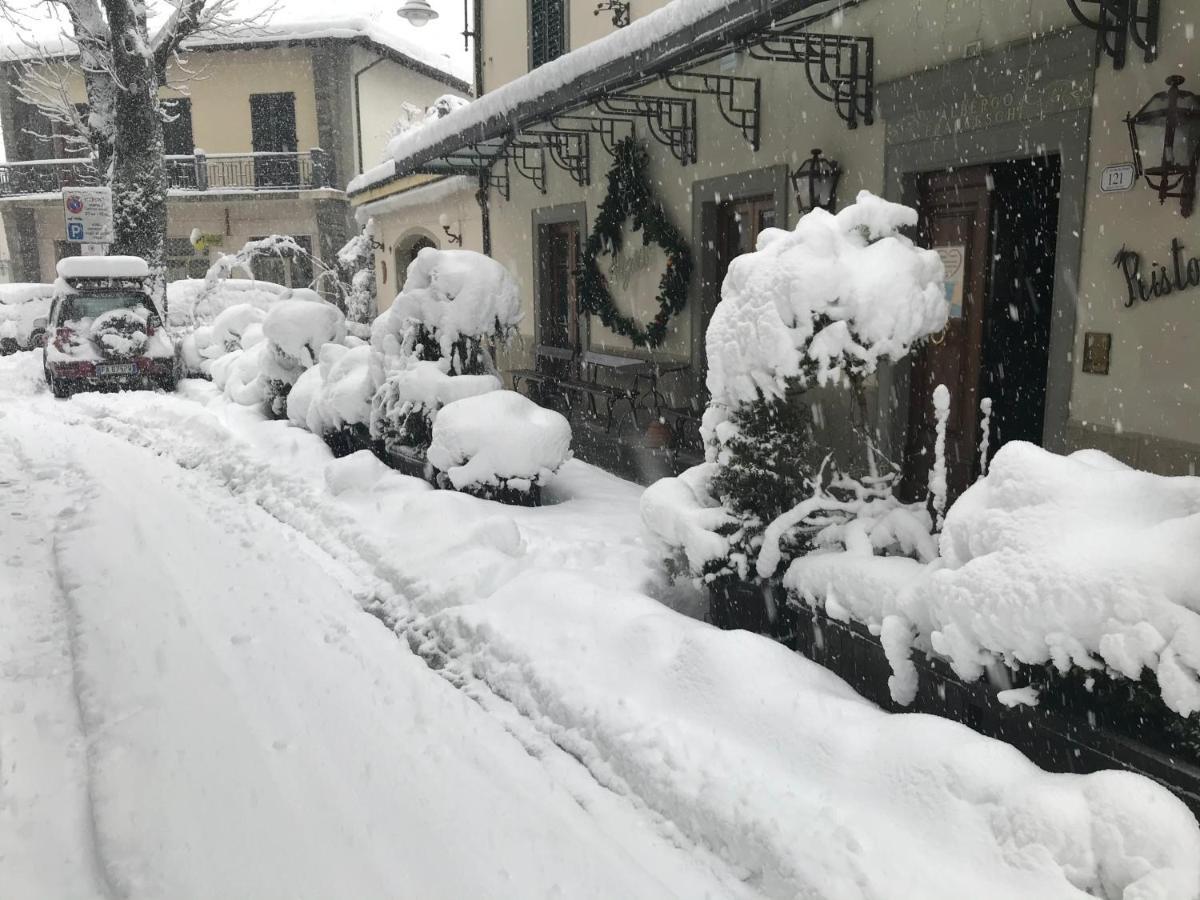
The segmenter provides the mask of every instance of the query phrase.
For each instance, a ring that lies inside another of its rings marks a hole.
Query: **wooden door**
[[[298,147],[295,106],[295,96],[292,92],[250,94],[252,148],[255,154],[288,154],[283,156],[256,156],[254,161],[255,183],[260,186],[297,186],[299,182],[298,162],[295,155]]]
[[[946,449],[949,496],[952,500],[970,484],[977,472],[978,409],[990,245],[990,197],[988,168],[982,166],[923,176],[919,178],[920,244],[940,251],[947,269],[946,290],[952,313],[945,329],[914,354],[910,391],[910,406],[905,458],[905,492],[913,498],[924,494],[933,458],[935,419],[932,396],[935,388],[942,383],[950,390],[950,408],[947,428]]]
[[[578,265],[579,249],[579,227],[575,221],[539,225],[538,246],[538,262],[539,278],[538,303],[539,344],[577,352],[581,345],[580,321],[577,302],[575,273]]]
[[[719,205],[717,212],[715,249],[716,253],[716,279],[718,286],[722,283],[731,261],[739,255],[754,251],[760,231],[775,225],[776,217],[774,197],[769,194],[755,197],[727,201]]]

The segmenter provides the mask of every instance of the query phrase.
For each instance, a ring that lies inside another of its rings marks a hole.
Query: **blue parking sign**
[[[80,222],[67,222],[67,241],[84,241],[84,225]]]

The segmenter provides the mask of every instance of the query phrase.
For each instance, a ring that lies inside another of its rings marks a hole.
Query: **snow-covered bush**
[[[644,519],[658,541],[689,561],[693,576],[769,577],[778,563],[822,545],[863,538],[862,529],[879,529],[865,538],[895,550],[928,554],[932,542],[916,540],[912,527],[922,525],[920,509],[901,511],[889,492],[891,473],[878,475],[878,456],[864,433],[866,475],[854,479],[840,471],[818,440],[803,393],[816,386],[850,389],[865,413],[864,382],[882,360],[902,358],[917,341],[943,328],[947,315],[939,254],[918,248],[898,230],[916,224],[916,211],[863,192],[836,216],[818,208],[801,218],[793,232],[769,228],[760,235],[756,251],[733,259],[706,335],[710,400],[701,424],[708,464],[692,474],[684,487],[664,486],[644,502]],[[765,533],[770,535],[769,566],[756,566]],[[699,521],[713,523],[712,537],[698,540],[693,530]],[[681,535],[691,535],[687,545],[672,543]],[[724,510],[724,517],[708,512],[718,506]],[[679,521],[671,521],[670,509],[675,508]]]
[[[347,320],[357,323],[370,323],[374,317],[376,308],[376,281],[374,252],[372,246],[374,238],[374,220],[370,218],[359,234],[354,236],[337,252],[337,269],[342,288]]]
[[[1122,703],[1151,686],[1175,715],[1193,718],[1189,727],[1193,757],[1200,761],[1196,714],[1200,711],[1200,555],[1200,478],[1158,476],[1132,470],[1099,451],[1082,451],[1063,457],[1022,442],[1009,442],[996,453],[989,471],[950,506],[940,538],[940,556],[927,565],[912,559],[877,557],[864,548],[810,555],[790,563],[783,583],[793,594],[840,619],[852,619],[891,635],[895,698],[904,703],[915,694],[916,671],[904,663],[911,647],[944,656],[962,678],[996,677],[997,663],[1044,682],[1048,673],[1075,677],[1079,682],[1124,681],[1136,690],[1113,691]]]
[[[265,387],[264,400],[273,416],[286,416],[286,399],[291,387],[304,372],[315,365],[322,346],[328,343],[341,343],[346,339],[345,319],[340,310],[313,294],[311,299],[294,299],[281,301],[272,306],[262,323],[262,332],[265,338],[260,358]]]
[[[371,418],[371,434],[392,452],[423,459],[432,439],[432,428],[440,407],[450,401],[501,388],[487,342],[508,340],[521,318],[517,281],[500,263],[480,254],[465,250],[445,251],[425,247],[409,267],[404,288],[387,311],[376,319],[371,328],[371,372],[376,389]]]
[[[258,326],[261,335],[261,325],[267,315],[265,310],[251,304],[245,303],[230,306],[221,311],[212,322],[206,337],[211,346],[222,352],[231,352],[243,346],[243,337],[252,326]]]
[[[351,348],[329,342],[321,350],[317,370],[319,382],[307,403],[304,423],[308,430],[330,441],[340,432],[353,431],[365,435],[371,412],[371,403],[374,390],[369,371],[370,347],[365,344]],[[288,418],[294,421],[305,401],[302,397],[298,407],[294,408],[288,399]]]
[[[542,408],[520,393],[507,390],[496,390],[449,403],[440,410],[432,426],[432,441],[427,454],[429,463],[442,473],[439,477],[456,490],[499,499],[511,499],[513,495],[526,495],[546,482],[570,456],[571,427],[560,413]]]

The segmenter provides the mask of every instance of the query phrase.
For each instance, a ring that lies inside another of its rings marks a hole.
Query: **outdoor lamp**
[[[1161,204],[1169,197],[1179,198],[1182,217],[1188,217],[1192,212],[1195,194],[1197,166],[1200,161],[1200,98],[1194,93],[1179,89],[1185,78],[1174,74],[1166,79],[1167,90],[1158,92],[1135,114],[1126,117],[1136,171],[1158,195]]]
[[[836,161],[823,157],[820,149],[812,149],[810,158],[804,161],[790,176],[800,212],[804,213],[816,208],[832,210],[835,204],[836,187],[841,173],[840,166]]]
[[[422,27],[434,19],[438,18],[439,13],[430,6],[428,0],[406,0],[403,6],[397,10],[397,15],[405,19],[415,27]]]

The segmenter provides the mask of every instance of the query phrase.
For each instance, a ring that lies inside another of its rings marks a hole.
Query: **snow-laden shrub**
[[[262,322],[262,332],[265,337],[260,355],[261,371],[265,385],[265,401],[271,414],[281,417],[286,415],[286,399],[291,387],[304,372],[316,364],[321,347],[327,343],[342,343],[346,336],[344,315],[335,307],[313,294],[314,299],[289,299],[274,304]]]
[[[351,238],[337,253],[337,269],[342,288],[347,320],[357,323],[370,323],[374,317],[376,308],[376,281],[374,251],[372,245],[374,238],[374,219],[369,219],[360,233]]]
[[[516,280],[499,262],[473,251],[423,248],[409,267],[404,287],[390,308],[372,323],[371,342],[380,358],[378,365],[385,373],[401,366],[404,359],[435,360],[444,358],[450,360],[450,372],[457,374],[496,372],[485,342],[489,340],[505,341],[515,330],[521,318],[519,292]]]
[[[510,273],[493,259],[471,251],[424,248],[409,267],[404,287],[390,308],[376,319],[371,328],[371,373],[376,390],[370,421],[371,436],[393,453],[422,461],[429,447],[439,408],[454,400],[501,388],[488,343],[506,341],[515,331],[521,317],[517,283]]]
[[[677,498],[684,521],[668,522],[664,508],[643,509],[647,525],[661,544],[691,533],[698,521],[713,522],[712,537],[689,542],[706,548],[700,555],[674,543],[675,555],[694,560],[693,576],[727,574],[742,578],[770,577],[778,563],[817,548],[861,539],[852,521],[862,516],[868,540],[887,544],[882,551],[929,554],[930,539],[917,540],[912,528],[923,524],[919,508],[900,511],[889,490],[893,473],[878,474],[879,458],[865,433],[866,473],[856,479],[838,470],[817,437],[803,393],[816,386],[850,389],[865,419],[864,381],[882,360],[900,359],[919,340],[943,328],[948,314],[939,254],[918,248],[898,231],[917,222],[916,211],[863,192],[837,215],[817,209],[802,217],[792,232],[769,228],[760,235],[756,250],[732,261],[706,335],[710,402],[701,421],[708,465],[693,473],[685,489],[665,488],[656,496]],[[727,517],[696,513],[712,503],[720,504]],[[755,566],[765,533],[770,540],[764,566]]]
[[[571,427],[560,413],[542,408],[520,393],[507,390],[497,390],[448,403],[440,410],[432,426],[432,441],[427,454],[428,461],[444,476],[445,486],[483,496],[503,496],[511,492],[524,493],[545,483],[570,456]]]
[[[496,375],[450,375],[448,360],[430,361],[415,360],[405,367],[394,371],[376,391],[371,402],[370,431],[373,438],[382,442],[385,448],[394,453],[427,448],[432,438],[432,424],[437,411],[447,404],[464,398],[500,390],[501,382]]]
[[[242,336],[251,325],[261,325],[267,314],[265,310],[248,303],[243,303],[226,307],[214,319],[209,331],[209,340],[223,352],[230,352],[242,346]]]
[[[305,416],[306,427],[315,434],[324,436],[355,426],[366,426],[370,418],[373,387],[369,371],[370,347],[366,344],[352,348],[330,343],[322,348],[317,369],[321,382],[313,395]],[[293,413],[289,403],[289,419]]]

